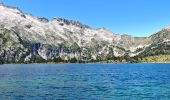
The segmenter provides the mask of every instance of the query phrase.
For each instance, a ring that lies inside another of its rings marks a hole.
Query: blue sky
[[[126,34],[132,35],[135,36],[148,36],[152,34],[169,25],[170,25],[170,0],[3,0],[4,3],[17,7],[19,7],[23,12],[27,12],[39,17],[46,17],[50,19],[54,17],[61,17],[69,19],[78,20],[81,22],[86,24],[94,28],[106,27],[106,28],[115,33]]]

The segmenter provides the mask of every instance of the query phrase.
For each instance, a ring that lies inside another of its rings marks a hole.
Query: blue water
[[[170,64],[67,64],[51,65],[41,64],[39,65],[0,65],[0,100],[59,100],[102,100],[170,100]]]

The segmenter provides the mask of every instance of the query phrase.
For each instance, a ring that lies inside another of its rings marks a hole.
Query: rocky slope
[[[61,18],[55,18],[49,21],[48,19],[35,17],[30,14],[26,14],[21,11],[17,8],[4,5],[0,3],[0,61],[6,63],[11,63],[22,62],[26,63],[37,62],[52,61],[56,62],[69,61],[75,62],[80,61],[84,62],[97,61],[111,59],[115,58],[138,57],[142,57],[150,55],[155,55],[159,53],[169,54],[169,52],[170,28],[163,29],[163,30],[149,37],[135,37],[127,35],[123,35],[115,34],[104,28],[94,29],[77,21],[69,20]]]

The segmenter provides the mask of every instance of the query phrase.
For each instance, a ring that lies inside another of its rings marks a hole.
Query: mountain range
[[[122,35],[113,33],[105,28],[94,29],[87,25],[83,24],[79,21],[69,20],[62,18],[53,18],[51,21],[46,18],[41,18],[32,16],[31,14],[23,13],[20,9],[2,4],[0,4],[0,63],[35,63],[54,62],[58,63],[63,62],[74,62],[72,63],[81,62],[98,62],[102,61],[119,62],[137,62],[142,59],[152,56],[165,55],[170,55],[170,27],[165,28],[154,34],[148,37],[135,37],[128,35]]]

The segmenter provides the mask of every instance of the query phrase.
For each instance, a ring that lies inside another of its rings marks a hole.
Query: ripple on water
[[[2,100],[9,100],[28,99],[39,100],[49,99],[47,100],[56,99],[66,99],[70,100],[79,99],[92,100],[90,99],[99,100],[139,100],[143,99],[150,100],[157,100],[159,99],[166,100],[170,99],[170,72],[169,74],[170,69],[169,64],[109,64],[79,64],[68,64],[66,65],[7,65],[1,65],[0,70],[0,96]]]

